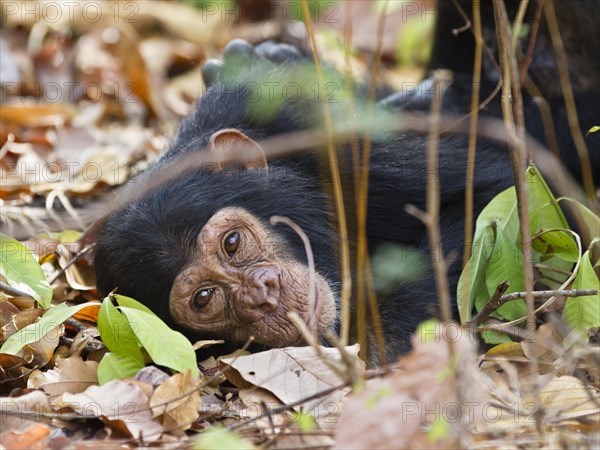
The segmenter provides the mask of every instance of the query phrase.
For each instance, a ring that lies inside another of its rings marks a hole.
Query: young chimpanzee
[[[190,116],[185,119],[172,146],[162,158],[137,179],[138,183],[148,182],[189,155],[204,149],[210,164],[184,172],[181,176],[143,193],[107,218],[98,237],[95,260],[98,288],[101,296],[118,287],[118,292],[145,303],[170,324],[199,336],[216,336],[231,342],[243,342],[253,335],[257,343],[269,346],[302,345],[302,336],[287,314],[295,310],[316,336],[323,338],[328,330],[337,331],[339,316],[339,238],[331,222],[335,208],[323,172],[319,169],[317,149],[293,156],[268,159],[257,141],[296,131],[322,128],[323,96],[314,97],[314,69],[297,50],[284,44],[266,43],[256,47],[236,40],[226,48],[222,67],[210,62],[202,73],[210,87]],[[371,254],[387,243],[412,246],[428,265],[429,247],[423,225],[404,211],[407,203],[425,209],[427,137],[416,133],[396,133],[374,129],[369,169],[367,236]],[[427,267],[417,280],[398,284],[394,289],[378,293],[388,359],[393,360],[409,348],[409,337],[419,322],[435,314],[437,298],[432,271]],[[440,222],[444,251],[462,253],[467,136],[441,135],[439,156],[441,217]],[[505,146],[479,139],[474,180],[477,213],[499,192],[512,184],[512,171]],[[330,106],[338,128],[352,113],[355,124],[364,120],[360,89],[353,108],[344,94],[343,77],[333,74],[327,81],[334,88]],[[315,262],[315,295],[308,295],[311,277],[302,240],[287,227],[270,225],[272,215],[286,216],[298,224],[310,239]],[[354,183],[350,145],[339,145],[340,175],[348,195]],[[384,100],[377,117],[384,123],[390,116],[397,120],[403,105],[395,98]],[[460,273],[460,257],[448,266],[452,294]],[[458,85],[463,96],[454,100],[463,106],[470,103],[470,88]],[[377,363],[377,352],[370,349],[369,361]],[[231,156],[245,159],[243,164],[231,164]]]
[[[269,43],[255,49],[248,44],[234,41],[226,49],[224,66],[192,114],[184,122],[170,150],[137,181],[148,180],[186,154],[208,147],[213,164],[188,173],[147,193],[110,216],[103,225],[98,241],[95,263],[99,290],[102,296],[118,286],[118,292],[133,297],[151,307],[161,317],[203,335],[216,336],[241,343],[253,335],[257,343],[272,346],[300,345],[303,341],[300,333],[286,313],[296,310],[316,335],[323,336],[327,330],[335,330],[338,323],[338,238],[331,224],[332,202],[322,185],[314,155],[267,160],[257,141],[272,136],[317,127],[321,121],[322,103],[312,100],[309,81],[301,82],[306,60],[300,57],[276,66],[261,51],[269,47],[271,53],[289,51],[288,46]],[[409,203],[425,208],[425,136],[389,134],[376,139],[369,165],[368,240],[373,249],[387,242],[417,246],[427,255],[424,227],[403,209]],[[408,349],[409,335],[420,321],[430,317],[436,304],[435,282],[427,269],[421,281],[404,286],[381,300],[383,323],[389,337],[388,352],[391,358]],[[448,249],[461,250],[463,228],[463,199],[466,159],[466,137],[450,135],[443,140],[440,157],[444,242]],[[505,151],[483,142],[480,148],[481,162],[475,180],[479,210],[498,192],[511,184],[512,175]],[[286,216],[298,224],[310,239],[316,267],[316,293],[313,304],[308,302],[310,277],[303,242],[288,228],[269,224],[272,215]],[[305,93],[298,101],[281,101],[281,91],[269,98],[265,87],[271,83],[299,89]],[[224,162],[229,154],[252,152],[250,167],[228,167]],[[352,181],[351,165],[341,164],[341,179]],[[257,87],[265,89],[259,102],[253,102]],[[336,99],[336,117],[345,106],[341,99]],[[343,146],[338,153],[347,160],[351,153]],[[452,268],[454,281],[458,275],[458,266]]]

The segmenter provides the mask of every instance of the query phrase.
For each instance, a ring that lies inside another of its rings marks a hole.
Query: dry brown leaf
[[[238,394],[241,401],[245,407],[242,415],[244,418],[253,419],[262,414],[267,412],[271,413],[266,417],[263,425],[269,426],[271,421],[274,425],[279,426],[283,424],[284,418],[280,415],[275,415],[271,414],[274,408],[284,405],[274,394],[264,389],[258,388],[251,388],[249,389],[241,389]]]
[[[2,431],[9,430],[15,431],[24,430],[30,427],[32,423],[39,421],[40,416],[35,414],[29,415],[23,414],[19,414],[20,412],[29,413],[40,413],[49,409],[49,397],[41,391],[37,390],[18,397],[0,397],[0,422],[2,426]]]
[[[176,374],[171,377],[161,385],[157,387],[150,399],[150,406],[155,418],[162,416],[162,420],[163,426],[171,431],[177,430],[182,431],[189,429],[191,425],[199,416],[198,410],[200,405],[199,380],[195,380],[188,368],[184,372]]]
[[[221,359],[222,363],[230,366],[233,370],[227,370],[225,374],[229,381],[241,388],[252,386],[260,387],[272,393],[285,404],[289,404],[336,386],[343,384],[343,380],[324,362],[322,357],[311,347],[291,347],[275,349],[250,355],[231,358]],[[338,390],[317,400],[304,405],[304,411],[309,412],[318,420],[327,418],[337,410],[337,403],[349,392],[349,388]],[[322,353],[332,360],[340,362],[339,350],[333,348],[322,348]],[[365,366],[358,358],[358,345],[345,348],[347,352],[356,358],[356,364],[361,365],[361,371]],[[245,382],[240,382],[240,377]]]
[[[3,392],[9,392],[13,389],[26,387],[27,376],[30,372],[30,369],[25,366],[30,362],[18,356],[2,353],[0,353],[0,386]]]
[[[141,438],[145,441],[152,442],[158,439],[163,432],[163,427],[153,419],[148,399],[139,387],[129,381],[118,381],[114,380],[100,386],[91,386],[83,392],[78,394],[65,393],[62,397],[63,402],[67,404],[74,410],[80,414],[102,416],[106,419],[105,423],[110,427],[120,432],[127,431],[130,437]]]
[[[27,345],[17,354],[20,356],[26,355],[29,353],[33,353],[33,359],[32,364],[40,367],[46,365],[51,360],[58,345],[61,337],[64,333],[64,325],[61,324],[54,328],[49,332],[43,336],[43,338],[36,342]]]
[[[164,99],[166,106],[180,116],[185,116],[190,113],[193,107],[193,101],[201,96],[204,92],[205,88],[199,77],[200,69],[198,66],[186,72],[170,79],[165,83],[164,90]]]
[[[96,324],[101,305],[99,302],[97,305],[91,305],[84,308],[77,312],[72,316],[75,319],[88,321]]]
[[[465,424],[476,424],[481,418],[480,409],[486,398],[486,389],[475,361],[475,348],[466,335],[452,346],[455,355],[451,355],[448,344],[443,338],[442,332],[439,328],[437,342],[423,343],[417,337],[413,336],[413,350],[398,362],[403,372],[393,372],[385,378],[370,381],[365,390],[346,399],[336,431],[336,448],[456,448],[459,438],[466,438]],[[461,397],[457,394],[460,389]]]
[[[521,344],[524,354],[530,359],[534,354],[541,360],[553,363],[559,357],[566,351],[563,345],[563,337],[553,324],[549,323],[544,323],[535,332],[533,339],[523,341]]]
[[[199,340],[201,341],[196,341],[193,345],[193,349],[196,350],[207,348],[211,347],[211,346],[220,344],[224,344],[225,340]],[[215,361],[215,366],[213,367],[216,367],[216,363]],[[214,362],[214,357],[213,360]]]
[[[83,361],[81,357],[77,356],[72,356],[68,358],[58,360],[54,369],[44,372],[37,370],[32,373],[28,381],[28,388],[41,389],[48,394],[52,396],[61,395],[68,392],[74,394],[85,391],[90,385],[94,385],[98,383],[97,371],[98,363],[94,361]]]
[[[7,317],[7,320],[3,327],[3,335],[5,339],[15,334],[19,330],[35,322],[45,311],[41,308],[32,308],[30,309],[26,309],[22,311],[18,311],[10,317]],[[11,304],[7,302],[4,309],[14,311],[14,310]]]
[[[13,431],[9,431],[1,435],[0,436],[0,444],[4,449],[17,450],[23,449],[34,450],[42,450],[46,448],[46,440],[50,433],[50,429],[43,425],[37,423],[22,433],[17,433]]]
[[[65,269],[65,276],[70,287],[77,290],[85,291],[95,289],[95,277],[92,267],[86,264],[72,264],[71,261],[76,256],[76,251],[71,251],[71,246],[64,244],[59,244],[57,250],[59,257],[59,264],[61,268]]]
[[[585,386],[582,381],[577,378],[570,376],[562,376],[554,378],[540,390],[540,396],[541,406],[546,412],[546,416],[551,420],[555,420],[570,419],[580,417],[584,417],[596,422],[600,422],[600,392],[593,388]],[[525,402],[533,402],[532,396]]]
[[[66,103],[21,103],[17,104],[3,104],[0,110],[0,120],[4,122],[30,126],[51,126],[57,123],[66,123],[70,121],[75,114],[75,109],[70,105]]]

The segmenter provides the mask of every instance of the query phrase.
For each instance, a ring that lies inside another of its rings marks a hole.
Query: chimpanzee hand
[[[202,77],[207,87],[212,85],[219,81],[226,81],[227,79],[234,78],[236,74],[258,65],[263,65],[267,69],[282,64],[287,64],[304,59],[305,57],[299,49],[288,44],[271,41],[267,41],[254,46],[242,39],[234,39],[228,43],[224,50],[223,61],[216,59],[210,59],[206,61],[202,68]]]

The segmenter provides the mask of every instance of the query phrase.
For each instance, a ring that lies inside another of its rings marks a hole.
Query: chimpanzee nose
[[[280,296],[280,272],[279,268],[271,267],[260,267],[246,274],[243,284],[244,287],[237,299],[233,304],[235,312],[239,320],[250,323],[261,319],[267,314],[273,313],[278,309]]]
[[[256,295],[253,299],[254,307],[265,313],[273,312],[277,309],[279,300],[279,284],[280,272],[278,269],[270,268],[262,268],[256,275]]]

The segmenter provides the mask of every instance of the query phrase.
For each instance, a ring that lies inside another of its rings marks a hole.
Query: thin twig
[[[314,310],[316,303],[316,273],[313,253],[310,241],[304,230],[293,221],[287,217],[279,216],[271,216],[270,223],[274,225],[279,224],[284,224],[291,228],[300,238],[303,243],[308,263],[309,278],[308,299],[308,306]],[[314,331],[318,330],[318,323],[319,319],[318,315],[321,311],[316,311],[317,316],[314,320],[318,320]]]
[[[471,326],[472,330],[484,321],[495,311],[502,305],[498,303],[510,285],[508,281],[503,281],[496,289],[496,290],[490,299],[486,304],[482,310],[471,320],[469,324]]]
[[[350,300],[352,288],[349,242],[345,208],[343,198],[342,185],[339,170],[338,159],[336,151],[332,119],[327,100],[322,102],[328,156],[330,164],[335,204],[337,215],[341,252],[341,270],[342,274],[341,297],[341,322],[340,339],[345,345],[348,341],[350,324]],[[325,86],[325,80],[321,65],[309,8],[307,0],[302,0],[301,5],[306,27],[312,50],[316,73],[319,86]]]
[[[440,186],[438,180],[438,151],[441,110],[441,101],[435,101],[436,95],[431,103],[430,128],[428,140],[427,163],[427,186],[426,211],[421,211],[413,205],[409,205],[405,208],[408,213],[416,217],[424,223],[428,232],[432,262],[435,274],[437,291],[442,321],[448,324],[452,319],[446,261],[444,257],[439,226],[440,194]],[[444,85],[450,81],[449,73],[441,69],[433,73],[437,93],[440,88],[443,92]]]
[[[483,42],[479,1],[473,1],[473,30],[475,37],[475,50],[473,70],[473,81],[472,86],[469,134],[466,173],[465,204],[465,223],[464,236],[463,259],[463,270],[471,257],[473,234],[474,198],[474,180],[477,138],[477,132],[480,92],[482,60]],[[468,280],[471,274],[466,274]]]
[[[527,323],[526,328],[529,336],[534,337],[536,328],[535,305],[532,293],[534,286],[533,280],[534,276],[533,263],[528,256],[532,247],[528,207],[528,192],[525,185],[525,177],[524,162],[526,157],[524,117],[517,61],[511,43],[511,35],[506,8],[503,0],[493,0],[493,4],[499,54],[501,59],[501,69],[503,88],[501,103],[506,132],[509,138],[509,147],[517,198],[517,205],[521,236],[521,254],[524,264],[524,285],[527,293],[525,300],[527,307]],[[531,373],[535,376],[539,373],[537,355],[533,354],[530,360]],[[533,397],[536,404],[540,404],[540,386],[534,382],[533,391]],[[536,416],[536,425],[538,433],[543,434],[543,428],[540,416]]]
[[[546,21],[557,59],[557,65],[560,83],[565,102],[567,121],[580,160],[584,189],[587,196],[592,204],[597,205],[596,195],[589,153],[587,148],[580,128],[572,86],[570,78],[568,61],[561,36],[555,12],[553,0],[546,0],[544,10]]]
[[[33,297],[27,293],[24,292],[7,284],[0,282],[0,291],[1,291],[9,295],[16,297],[24,297],[33,299]]]
[[[526,297],[527,292],[515,292],[503,296],[495,300],[496,296],[493,297],[484,308],[470,323],[475,325],[479,325],[489,318],[490,314],[506,303]],[[562,290],[553,290],[535,291],[531,293],[535,298],[572,297],[577,297],[598,295],[599,291],[594,289],[578,290]],[[504,322],[496,324],[488,324],[487,326],[476,328],[478,332],[489,330],[500,331],[509,333],[509,325],[514,329],[523,330],[511,324],[516,321],[514,321],[509,323]],[[487,317],[478,317],[483,315],[484,311],[488,309],[488,304],[490,310],[489,314],[485,313]],[[524,339],[531,338],[526,331],[522,337]],[[537,312],[544,308],[538,308]]]
[[[553,290],[535,291],[531,294],[536,298],[550,298],[554,296],[571,297],[576,297],[596,295],[600,292],[595,289],[585,289],[581,290]],[[525,297],[527,293],[525,292],[515,292],[502,296],[499,300],[499,306],[509,301],[520,299]]]
[[[384,4],[378,19],[376,51],[373,57],[373,65],[371,70],[368,90],[366,123],[368,124],[364,133],[357,204],[357,281],[357,297],[356,308],[358,340],[361,346],[360,354],[364,359],[367,353],[365,293],[367,293],[371,315],[380,354],[381,361],[386,362],[384,337],[380,319],[376,296],[372,284],[367,281],[368,274],[367,270],[371,267],[368,261],[367,224],[367,212],[369,185],[369,168],[371,148],[373,121],[375,110],[375,103],[376,81],[381,61],[384,34],[389,0],[385,0]]]
[[[95,247],[96,243],[92,243],[94,244],[87,245],[82,249],[67,262],[64,267],[61,268],[57,273],[49,282],[50,285],[54,284],[59,278],[61,276],[65,273],[67,269],[77,262],[79,258],[80,258],[86,253],[90,250]]]

